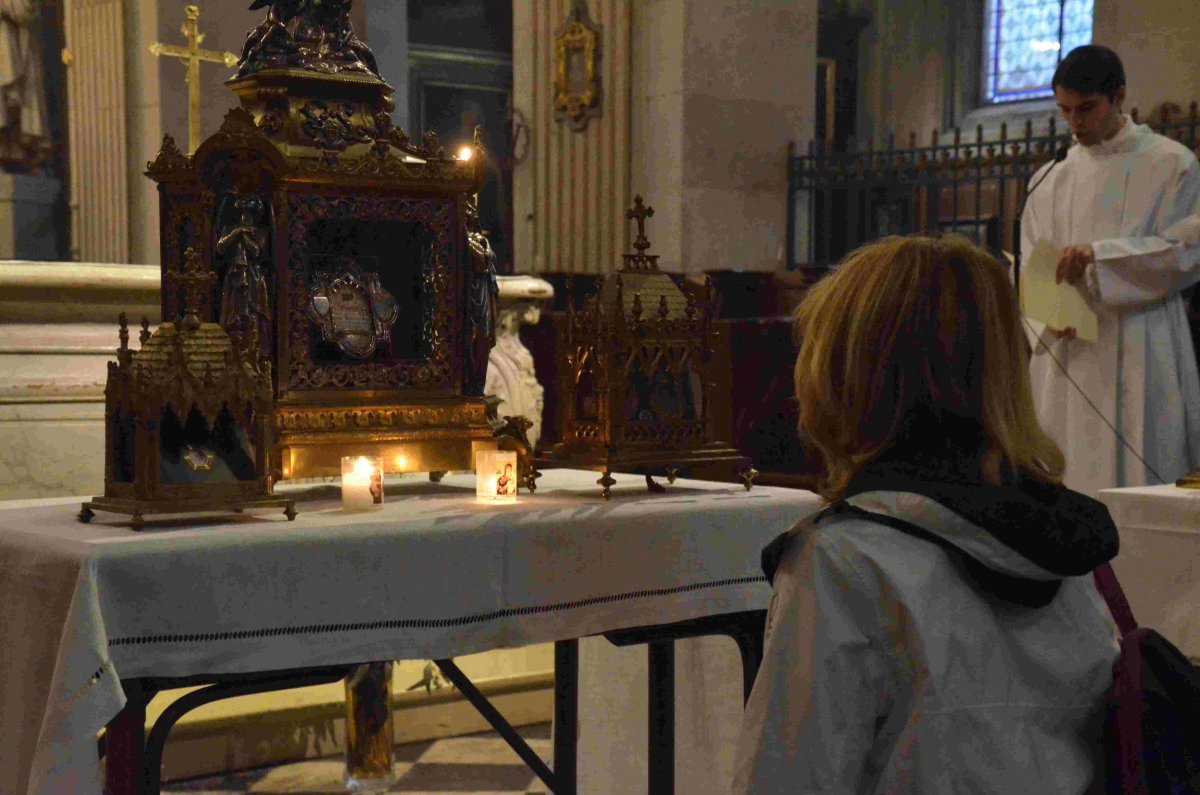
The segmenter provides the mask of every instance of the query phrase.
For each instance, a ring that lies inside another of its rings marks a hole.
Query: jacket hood
[[[978,586],[1001,599],[1028,606],[1041,606],[1053,599],[1063,578],[1086,575],[1118,554],[1118,533],[1104,504],[1066,488],[1025,476],[1001,485],[986,484],[977,478],[955,474],[952,467],[931,468],[910,462],[880,461],[864,469],[850,482],[844,499],[815,518],[814,523],[824,523],[830,514],[855,513],[945,547]],[[764,549],[764,571],[771,562],[770,579],[784,547],[780,544],[772,562]]]

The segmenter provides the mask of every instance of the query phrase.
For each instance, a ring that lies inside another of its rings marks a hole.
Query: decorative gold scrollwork
[[[589,120],[600,117],[602,89],[599,78],[600,38],[602,27],[591,21],[585,0],[575,0],[568,19],[555,35],[555,95],[554,99],[555,117],[557,121],[565,120],[574,131],[584,131]]]

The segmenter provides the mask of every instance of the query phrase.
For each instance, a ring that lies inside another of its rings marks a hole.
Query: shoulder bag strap
[[[1138,627],[1129,604],[1117,579],[1109,564],[1106,563],[1094,568],[1093,575],[1097,588],[1105,600],[1122,635],[1126,635]]]

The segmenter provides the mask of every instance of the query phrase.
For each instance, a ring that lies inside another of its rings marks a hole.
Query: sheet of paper
[[[1038,241],[1023,263],[1021,271],[1021,290],[1022,308],[1028,317],[1054,329],[1075,328],[1077,338],[1088,341],[1096,341],[1098,334],[1098,318],[1078,288],[1066,282],[1055,284],[1055,276],[1058,262],[1062,252],[1043,239]]]

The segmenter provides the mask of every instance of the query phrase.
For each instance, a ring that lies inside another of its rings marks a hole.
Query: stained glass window
[[[985,7],[986,38],[984,52],[985,95],[988,102],[995,103],[1032,99],[1052,96],[1051,82],[1058,63],[1072,48],[1091,42],[1093,21],[1093,0],[987,0]]]

